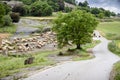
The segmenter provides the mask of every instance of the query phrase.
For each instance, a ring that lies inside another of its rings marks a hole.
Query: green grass
[[[8,33],[12,34],[16,32],[16,28],[18,28],[13,24],[10,26],[6,26],[0,27],[0,33]]]
[[[19,72],[21,68],[23,68],[35,66],[44,66],[53,64],[54,62],[50,60],[45,56],[48,56],[50,54],[54,54],[58,51],[42,51],[44,52],[39,52],[32,55],[34,57],[35,57],[34,63],[29,65],[24,65],[24,60],[28,58],[30,55],[24,55],[16,57],[10,56],[6,57],[8,56],[4,56],[0,55],[0,78],[11,75],[14,73]]]
[[[82,46],[82,49],[84,50],[80,50],[77,57],[76,57],[72,59],[76,61],[81,60],[85,60],[93,58],[94,57],[89,54],[91,53],[87,51],[88,49],[93,48],[98,44],[101,42],[98,40],[93,41],[92,43],[88,43],[88,44]]]
[[[77,54],[74,58],[73,56],[73,59],[74,61],[85,60],[93,58],[94,57],[89,55],[91,54],[86,51],[82,50],[76,50]]]
[[[102,34],[104,36],[108,39],[115,40],[119,40],[120,38],[120,22],[115,21],[113,22],[102,22],[98,25],[97,30],[99,30]]]
[[[120,40],[115,40],[111,42],[110,42],[108,46],[109,50],[119,56],[120,56]],[[115,73],[113,73],[114,75],[114,80],[120,80],[120,61],[114,64],[113,72]]]
[[[82,47],[84,50],[95,47],[96,45],[100,43],[100,41],[99,40],[95,40],[91,43],[88,43],[82,46]]]
[[[114,64],[114,69],[113,67],[114,73],[114,77],[113,75],[114,79],[115,80],[120,80],[120,61],[118,61],[118,62]]]
[[[73,58],[74,61],[85,60],[93,58],[93,56],[89,55],[92,53],[86,50],[96,47],[95,46],[100,43],[99,39],[98,41],[94,41],[91,43],[87,43],[87,44],[82,46],[82,50],[79,50],[74,48],[69,51],[65,52],[65,56],[66,54],[69,55],[70,54],[75,55]]]
[[[120,56],[120,40],[115,40],[111,42],[110,42],[108,46],[109,50],[114,53]]]

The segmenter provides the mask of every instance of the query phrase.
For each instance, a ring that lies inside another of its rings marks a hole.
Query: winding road
[[[103,37],[98,38],[94,38],[94,39],[98,39],[101,40],[101,43],[97,45],[97,46],[93,48],[93,52],[95,56],[95,58],[90,60],[76,61],[68,62],[64,63],[61,65],[56,66],[48,69],[41,72],[39,72],[23,80],[109,80],[110,72],[112,69],[113,64],[119,60],[120,60],[120,58],[109,51],[107,46],[108,46],[109,41]]]

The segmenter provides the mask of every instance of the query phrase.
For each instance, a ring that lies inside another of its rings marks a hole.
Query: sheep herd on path
[[[20,53],[25,52],[32,51],[36,49],[39,49],[46,45],[53,43],[54,43],[54,47],[55,47],[57,42],[56,39],[55,35],[56,35],[54,32],[50,31],[45,33],[44,33],[32,36],[33,37],[23,38],[15,38],[12,40],[6,39],[2,39],[0,47],[0,53],[5,54],[3,55],[8,55],[8,53],[12,52],[17,53],[22,52]]]

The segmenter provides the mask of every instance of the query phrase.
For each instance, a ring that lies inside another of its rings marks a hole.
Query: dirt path
[[[89,60],[80,61],[74,62],[75,61],[71,62],[65,63],[61,65],[56,66],[38,73],[36,73],[36,74],[29,77],[23,80],[109,80],[110,71],[111,71],[113,65],[116,61],[120,60],[120,58],[112,53],[108,50],[107,46],[109,42],[109,41],[102,37],[98,38],[93,38],[96,39],[100,39],[101,41],[102,42],[93,49],[94,54],[96,57],[96,58]]]

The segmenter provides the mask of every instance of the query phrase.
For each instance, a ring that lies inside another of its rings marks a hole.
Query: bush
[[[19,22],[20,18],[20,17],[19,13],[12,12],[10,15],[10,16],[12,20],[12,22]]]
[[[116,54],[120,55],[120,41],[118,40],[114,41],[111,42],[111,44],[110,42],[108,46],[109,50]]]
[[[26,11],[26,14],[23,16],[27,16],[25,15],[29,16],[30,14],[30,7],[27,5],[24,6],[24,7]]]
[[[69,7],[65,7],[65,12],[71,12],[72,10],[73,9]]]
[[[6,26],[10,26],[12,24],[12,20],[10,16],[9,15],[5,15],[3,18],[4,24],[2,25]]]
[[[30,11],[31,9],[30,14],[33,16],[48,16],[52,15],[52,7],[50,5],[49,6],[47,2],[39,1],[36,2],[31,5],[31,7]]]
[[[22,16],[25,16],[27,12],[26,8],[24,7],[26,6],[19,5],[15,5],[12,9],[13,12],[17,12],[18,13]]]
[[[5,3],[3,4],[5,11],[6,16],[11,10],[12,10],[10,6]]]
[[[120,80],[120,61],[118,61],[118,62],[114,64],[113,69],[111,73],[112,73],[110,77],[111,77],[110,80]]]
[[[2,26],[4,22],[3,21],[3,16],[5,15],[5,11],[4,7],[2,3],[0,3],[0,26]]]

